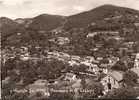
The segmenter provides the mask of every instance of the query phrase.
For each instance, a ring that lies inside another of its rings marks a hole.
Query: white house
[[[85,60],[89,62],[91,62],[95,60],[95,58],[91,56],[87,56],[86,58],[85,56]]]
[[[136,54],[136,55],[134,67],[138,67],[139,69],[139,53]]]
[[[117,57],[111,56],[113,57],[108,58],[109,60],[109,65],[112,65],[116,64],[117,61],[119,61],[119,58]]]
[[[74,81],[77,80],[76,75],[72,73],[66,73],[64,80]]]
[[[108,68],[109,64],[101,64],[100,66],[100,70],[104,71],[102,72],[106,74],[108,73]]]
[[[91,64],[89,67],[88,71],[93,72],[96,74],[100,71],[99,70],[98,65],[94,64]]]
[[[80,60],[80,57],[78,56],[71,56],[71,59],[74,60]]]
[[[27,61],[28,61],[30,57],[28,56],[21,55],[20,58],[20,60]]]
[[[67,62],[70,64],[68,65],[72,66],[76,65],[80,65],[80,63],[76,61],[72,60]]]
[[[108,92],[110,90],[114,89],[119,88],[122,86],[123,74],[123,72],[119,71],[111,71],[109,72],[108,72],[107,76],[102,79],[101,82],[104,87],[104,89],[105,91],[103,92]]]
[[[56,38],[56,39],[59,45],[61,45],[69,43],[70,41],[68,37],[60,37]]]
[[[93,33],[88,33],[87,38],[89,37],[93,37],[97,34],[99,33],[96,32],[91,32]]]

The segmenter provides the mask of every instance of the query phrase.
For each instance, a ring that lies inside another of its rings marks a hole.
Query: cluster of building
[[[46,96],[50,96],[52,91],[53,92],[60,92],[66,90],[64,91],[71,90],[69,89],[76,91],[83,87],[81,82],[82,78],[79,76],[85,76],[85,80],[86,82],[90,82],[90,80],[97,81],[103,85],[104,89],[103,93],[107,95],[107,92],[112,90],[115,89],[126,86],[123,80],[123,76],[125,72],[121,71],[113,70],[110,68],[115,65],[119,60],[123,61],[125,65],[128,65],[128,62],[133,61],[134,65],[130,70],[137,74],[139,79],[139,53],[135,53],[133,49],[133,46],[137,44],[136,43],[135,41],[131,41],[125,42],[123,37],[120,37],[120,35],[119,31],[95,31],[87,34],[86,38],[92,38],[96,35],[101,34],[99,35],[103,34],[103,38],[107,40],[112,39],[114,39],[120,43],[121,43],[120,46],[117,51],[114,51],[115,53],[120,54],[118,55],[112,55],[112,51],[110,56],[109,54],[107,57],[103,57],[99,52],[102,47],[103,47],[103,43],[96,43],[93,52],[96,53],[96,56],[86,56],[82,57],[75,55],[70,55],[66,53],[55,51],[51,52],[47,50],[44,49],[45,55],[38,56],[34,54],[32,55],[29,50],[29,47],[22,47],[18,48],[12,47],[8,47],[1,51],[2,53],[2,63],[4,63],[9,59],[16,58],[14,57],[19,57],[20,60],[24,61],[31,60],[38,61],[38,60],[47,58],[47,60],[51,59],[55,59],[65,62],[63,63],[68,63],[70,67],[72,68],[83,65],[87,68],[83,71],[78,72],[78,76],[71,68],[71,71],[69,72],[64,71],[64,73],[57,79],[52,80],[52,82],[47,80],[44,80],[40,79],[22,89],[15,88],[14,92],[29,92],[29,94],[33,95],[38,92],[40,92],[44,95]],[[54,38],[48,40],[51,42],[56,43],[60,45],[62,45],[70,43],[70,42],[69,38],[65,37],[58,37]],[[133,29],[131,29],[123,28],[123,34],[125,34],[133,32]],[[122,17],[118,15],[119,16],[113,17],[111,18],[113,19],[117,19]],[[137,27],[139,27],[139,23],[137,22],[133,24]],[[39,51],[41,48],[38,46],[34,47]],[[113,48],[108,49],[109,52],[113,50]],[[124,52],[127,52],[125,53],[130,55],[124,55],[123,57]],[[105,20],[110,20],[109,18],[105,18]],[[139,84],[139,80],[138,78],[137,84]],[[19,84],[23,84],[22,80]],[[96,23],[92,23],[93,26]],[[8,80],[7,78],[3,81]],[[121,57],[119,55],[121,55],[123,55]]]
[[[120,59],[117,57],[113,57],[115,56],[109,57],[105,62],[101,61],[105,59],[102,57],[95,58],[91,56],[89,56],[82,58],[78,56],[71,56],[65,53],[55,52],[48,52],[48,57],[49,59],[54,58],[60,60],[62,59],[62,61],[67,62],[70,66],[74,67],[79,66],[82,64],[86,66],[86,71],[82,72],[79,72],[80,75],[84,75],[87,76],[86,79],[86,80],[90,80],[90,78],[88,79],[87,77],[93,77],[92,80],[98,80],[98,76],[103,73],[103,77],[98,81],[104,86],[104,90],[103,93],[106,94],[107,92],[117,88],[119,88],[125,85],[123,81],[123,78],[124,72],[122,71],[111,70],[110,67],[114,65]],[[81,87],[81,79],[83,78],[79,78],[74,71],[69,71],[71,72],[65,72],[62,76],[57,79],[53,80],[53,81],[51,84],[49,81],[45,80],[38,80],[26,87],[26,89],[22,90],[15,89],[16,92],[28,92],[33,95],[34,94],[38,92],[40,92],[44,94],[42,95],[49,96],[50,96],[51,92],[57,91],[59,91],[60,93],[61,89],[66,91],[69,89],[80,89]],[[131,70],[137,74],[139,77],[139,53],[137,53],[134,62],[134,66]],[[28,58],[31,59],[31,58],[32,57]],[[66,59],[68,60],[65,60]],[[93,73],[90,73],[91,72]]]

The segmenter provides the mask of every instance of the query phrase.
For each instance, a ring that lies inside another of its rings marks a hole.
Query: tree
[[[93,38],[95,42],[97,42],[101,40],[101,35],[99,34],[96,35],[95,34]]]
[[[110,40],[105,40],[104,43],[104,47],[107,48],[113,48],[117,46],[117,40],[115,39],[108,39]]]
[[[106,58],[102,60],[101,59],[100,63],[107,64],[109,63],[109,60]]]
[[[39,67],[38,66],[37,71],[38,75],[43,77],[45,79],[49,80],[50,79],[54,79],[58,78],[61,74],[61,72],[64,68],[65,70],[66,64],[61,61],[55,60],[57,59],[53,59],[50,61],[46,61],[48,60],[44,61],[38,63],[40,64]]]
[[[117,62],[113,67],[112,65],[111,69],[119,71],[126,71],[127,69],[127,68],[123,62],[121,61],[117,61]]]
[[[50,95],[49,100],[73,100],[74,95],[73,92],[67,92],[61,93],[63,92],[59,93],[61,92],[54,92]]]
[[[102,92],[104,89],[103,85],[99,82],[93,82],[91,86],[88,88],[94,89],[94,93],[96,94],[93,94],[97,97],[104,94]]]
[[[88,67],[89,66],[87,66],[83,64],[79,65],[75,65],[70,69],[72,70],[76,73],[79,74],[79,72],[86,72],[86,71]]]
[[[104,95],[103,99],[136,99],[139,95],[139,89],[137,89],[130,87],[131,88],[127,87],[129,88],[119,88],[115,90],[111,91],[105,96]]]
[[[2,91],[1,95],[3,99],[5,99],[9,96],[13,94],[13,88],[14,88],[16,87],[12,84],[14,83],[9,83],[5,84],[3,83],[1,88],[2,90]],[[7,100],[8,100],[8,99],[7,98]],[[10,99],[9,98],[9,100],[10,100]]]
[[[134,67],[134,61],[130,61],[129,63],[128,61],[128,69],[130,69]]]
[[[25,93],[13,93],[13,94],[6,97],[7,98],[3,100],[30,100],[27,94]]]
[[[83,97],[83,100],[85,100],[91,98],[98,98],[98,96],[102,96],[103,95],[102,90],[103,92],[104,88],[102,84],[98,82],[92,81],[93,82],[86,83],[85,89],[89,90],[91,92],[84,92],[82,93]]]
[[[130,71],[125,72],[124,76],[123,74],[123,79],[126,85],[129,86],[134,86],[136,84],[138,77],[138,75],[132,71],[128,70]]]
[[[85,78],[82,78],[81,81],[82,88],[85,89],[86,87],[86,83]]]

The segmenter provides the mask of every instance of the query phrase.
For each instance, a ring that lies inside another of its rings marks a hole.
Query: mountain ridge
[[[30,34],[38,36],[40,33],[40,37],[42,34],[48,34],[46,33],[51,32],[56,29],[59,30],[64,30],[67,32],[68,32],[73,29],[78,29],[82,28],[84,29],[88,27],[89,25],[93,23],[97,23],[97,27],[100,28],[106,27],[108,23],[108,27],[112,25],[115,29],[116,28],[120,26],[121,24],[126,22],[130,23],[131,21],[134,22],[136,16],[139,17],[139,11],[137,10],[132,9],[124,7],[122,7],[111,5],[104,5],[97,7],[88,11],[69,16],[65,16],[46,14],[42,14],[32,18],[21,18],[13,20],[5,17],[1,17],[0,20],[0,26],[1,30],[0,31],[4,37],[3,39],[6,40],[6,39],[11,37],[12,36],[13,41],[15,35],[16,37],[17,33],[23,33],[22,35],[23,37],[28,37]],[[112,20],[107,20],[106,22],[106,19],[110,19]],[[119,18],[117,19],[112,19],[114,18]],[[124,16],[121,18],[119,17]],[[37,38],[36,36],[35,38]],[[24,39],[26,38],[22,38]],[[119,22],[120,21],[122,22]]]
[[[91,24],[89,23],[95,21],[99,20],[103,20],[106,16],[107,17],[109,16],[107,15],[114,14],[114,11],[118,11],[124,15],[124,14],[129,12],[130,13],[136,14],[139,15],[139,11],[137,10],[132,9],[124,7],[122,7],[111,5],[104,5],[97,7],[88,11],[87,11],[74,15],[68,17],[68,24],[67,22],[65,26],[67,26],[71,28],[74,27],[78,27],[76,28],[80,27],[84,27],[89,24]]]
[[[50,14],[41,14],[37,16],[30,18],[18,18],[14,20],[13,21],[19,24],[24,24],[24,25],[29,24],[30,24],[29,27],[35,29],[40,29],[48,31],[52,30],[57,28],[64,23],[64,27],[65,29],[69,28],[67,29],[74,28],[80,28],[85,27],[89,24],[95,21],[104,19],[106,17],[115,13],[115,11],[119,11],[122,14],[130,13],[139,15],[139,11],[137,10],[136,10],[129,8],[125,7],[121,7],[109,4],[104,4],[106,5],[99,6],[95,8],[88,11],[86,11],[76,14],[69,16],[54,15]],[[62,22],[65,21],[66,18],[66,22]],[[48,27],[47,25],[48,23]],[[18,22],[19,20],[19,23]]]

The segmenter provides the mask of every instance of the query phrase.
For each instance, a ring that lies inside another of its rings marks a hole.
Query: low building
[[[72,66],[76,65],[80,65],[80,63],[76,61],[72,60],[67,62],[70,64],[68,65]]]
[[[95,58],[91,56],[88,56],[83,59],[86,61],[91,62],[95,61]]]
[[[57,39],[56,37],[56,41],[59,45],[63,45],[69,43],[70,41],[68,37],[58,37]]]
[[[91,64],[89,67],[88,71],[90,72],[94,72],[96,75],[99,71],[99,67],[95,64]]]
[[[27,61],[31,58],[28,56],[21,55],[20,58],[20,60],[25,61]]]
[[[76,75],[72,73],[66,73],[64,80],[74,81],[77,80]]]
[[[99,68],[101,70],[102,70],[103,73],[107,74],[108,72],[108,70],[109,64],[101,64]]]
[[[117,63],[115,62],[119,61],[119,58],[117,57],[111,56],[113,57],[108,58],[109,62],[109,65],[113,66],[115,64]]]
[[[94,45],[96,46],[94,47],[99,48],[103,47],[104,44],[102,43],[98,43]]]
[[[103,60],[103,57],[97,57],[96,59],[99,61]]]
[[[96,32],[91,32],[93,33],[88,33],[87,38],[89,37],[93,37],[97,34],[99,33]]]
[[[137,27],[139,27],[139,22],[136,22],[133,24]]]
[[[71,59],[74,60],[80,60],[80,57],[78,56],[71,56]]]
[[[13,91],[17,93],[28,93],[28,90],[24,89],[21,89],[15,88]]]

